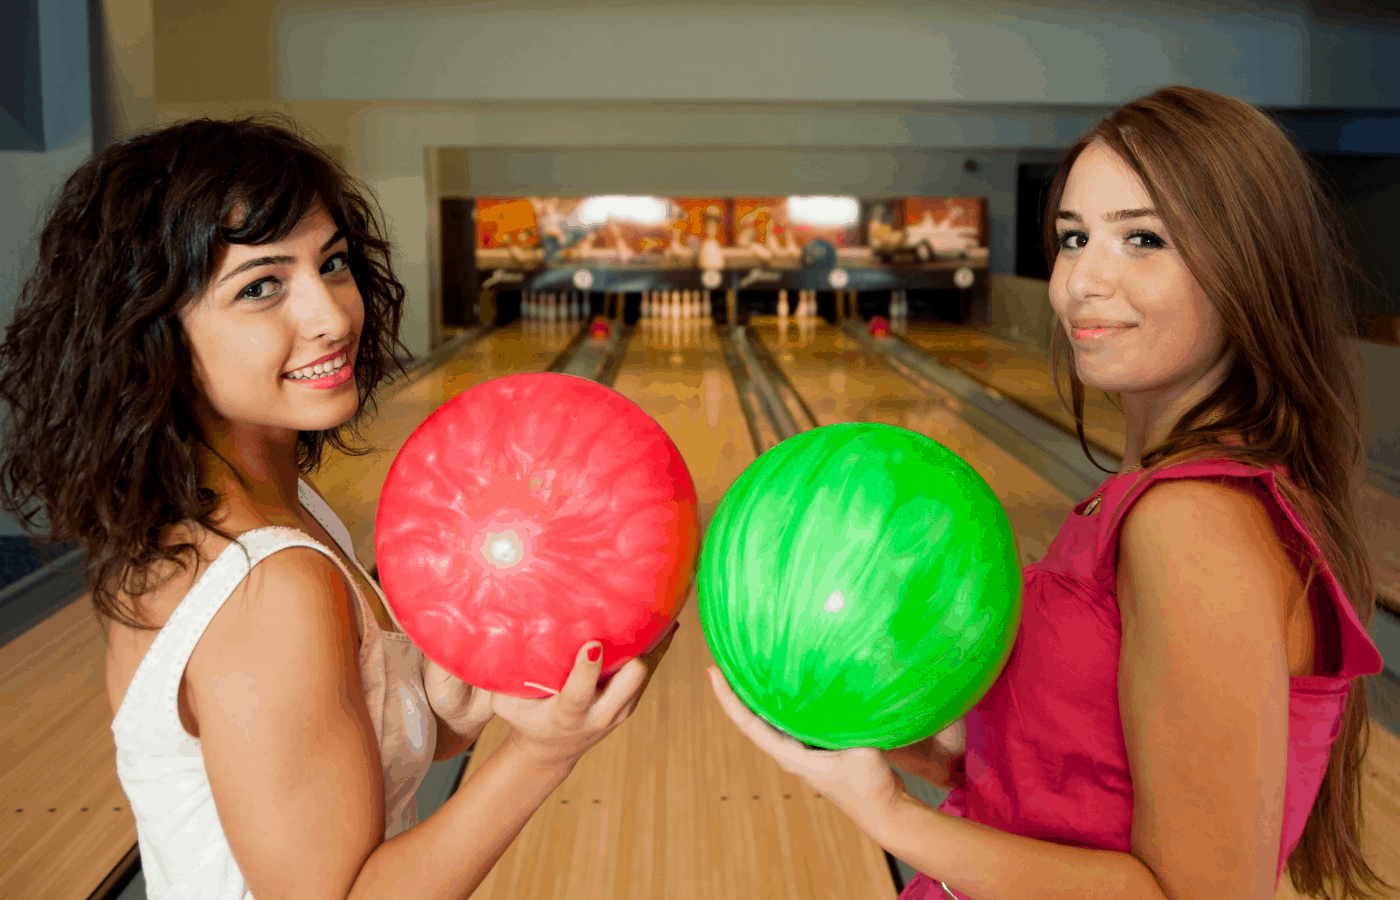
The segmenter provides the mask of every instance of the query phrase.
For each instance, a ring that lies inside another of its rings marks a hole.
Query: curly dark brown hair
[[[394,276],[381,215],[367,190],[285,118],[262,116],[228,121],[193,119],[117,142],[93,156],[66,179],[39,236],[37,267],[22,288],[13,321],[0,348],[0,396],[8,406],[0,478],[0,506],[17,518],[36,543],[76,542],[85,552],[87,581],[99,614],[134,628],[153,629],[134,599],[156,586],[152,573],[162,560],[185,568],[195,548],[189,543],[165,544],[170,525],[190,522],[228,538],[211,520],[221,498],[201,483],[194,445],[209,445],[196,420],[192,358],[178,318],[183,308],[206,289],[227,246],[282,241],[309,214],[323,207],[347,240],[349,267],[364,303],[364,320],[355,368],[360,406],[352,420],[333,430],[298,434],[296,459],[302,473],[316,469],[327,444],[348,455],[364,455],[358,427],[373,409],[373,392],[395,366],[404,289]]]

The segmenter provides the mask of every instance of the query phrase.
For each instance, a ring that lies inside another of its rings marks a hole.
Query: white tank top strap
[[[271,526],[244,532],[219,554],[166,621],[139,664],[111,726],[115,730],[135,712],[128,708],[143,702],[149,707],[156,704],[160,720],[169,724],[175,733],[197,744],[197,740],[185,732],[178,715],[178,692],[189,658],[212,620],[253,567],[274,553],[293,547],[304,547],[318,551],[329,558],[341,572],[356,600],[357,625],[362,641],[367,627],[374,625],[373,616],[349,571],[330,549],[298,529]]]
[[[349,531],[328,504],[304,481],[298,481],[298,494],[301,505],[326,531],[329,536],[337,543],[345,555],[360,571],[364,578],[376,592],[386,613],[398,628],[398,632],[383,632],[392,640],[403,638],[403,626],[398,620],[382,591],[360,562],[356,554],[352,537]],[[367,598],[360,598],[365,601],[361,611],[368,622],[377,622],[372,609],[367,605]]]

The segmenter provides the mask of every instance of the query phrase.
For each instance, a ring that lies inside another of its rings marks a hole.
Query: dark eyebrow
[[[1152,208],[1135,208],[1118,210],[1107,215],[1104,220],[1112,223],[1141,218],[1160,218],[1156,210]],[[1075,212],[1061,209],[1056,216],[1057,221],[1063,220],[1077,222],[1082,222],[1081,217]]]
[[[221,285],[241,273],[254,268],[265,266],[291,263],[295,261],[294,257],[283,255],[259,257],[245,262],[220,279],[217,284]],[[345,237],[338,229],[320,249],[319,253],[324,253]]]

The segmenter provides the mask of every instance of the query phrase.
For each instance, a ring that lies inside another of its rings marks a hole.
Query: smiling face
[[[195,381],[206,404],[206,425],[253,437],[295,438],[296,432],[334,429],[354,416],[359,406],[354,367],[364,316],[362,298],[347,263],[347,243],[328,214],[318,207],[283,240],[264,245],[229,245],[216,270],[208,288],[179,314],[192,355]]]
[[[1125,405],[1133,394],[1155,406],[1158,400],[1176,407],[1204,396],[1223,364],[1227,341],[1218,315],[1182,259],[1139,178],[1116,154],[1094,143],[1077,158],[1066,183],[1056,221],[1059,249],[1049,283],[1050,301],[1070,339],[1078,376],[1088,387],[1124,395]]]

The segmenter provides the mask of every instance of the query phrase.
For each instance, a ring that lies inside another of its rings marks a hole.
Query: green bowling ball
[[[909,745],[939,731],[966,713],[991,687],[1008,659],[1020,620],[1022,579],[1015,542],[1005,511],[985,481],[957,455],[928,437],[897,427],[869,422],[824,426],[790,438],[763,454],[739,476],[720,502],[705,537],[699,566],[698,609],[708,646],[734,693],[768,724],[812,746],[829,749],[870,746],[886,749]]]

